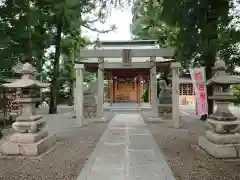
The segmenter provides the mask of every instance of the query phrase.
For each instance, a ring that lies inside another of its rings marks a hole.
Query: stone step
[[[110,111],[115,112],[125,112],[138,111],[142,111],[142,109],[136,108],[127,108],[129,109],[123,108],[110,108]]]

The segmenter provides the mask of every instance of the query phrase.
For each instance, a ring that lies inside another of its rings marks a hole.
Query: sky
[[[117,29],[114,31],[108,33],[102,34],[99,35],[99,39],[103,41],[104,40],[114,41],[115,40],[131,40],[130,26],[132,21],[132,17],[131,8],[122,10],[118,9],[113,9],[105,24],[103,25],[101,24],[97,24],[96,27],[99,28],[103,29],[107,29],[112,25],[116,25]],[[84,36],[85,35],[93,41],[97,39],[98,35],[98,33],[88,30],[84,29],[83,32]]]
[[[99,28],[107,29],[110,25],[116,25],[117,29],[116,31],[99,35],[100,40],[113,40],[111,41],[118,40],[131,40],[130,26],[132,22],[132,18],[131,7],[123,9],[112,9],[112,13],[111,14],[104,25],[100,24],[97,24],[96,27]],[[96,40],[98,36],[98,33],[88,30],[84,29],[82,33],[92,40]],[[236,12],[240,12],[240,6],[236,6],[234,11]]]

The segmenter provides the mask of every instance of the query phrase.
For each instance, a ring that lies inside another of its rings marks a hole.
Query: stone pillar
[[[145,81],[143,79],[143,82],[141,84],[141,102],[144,102],[142,98],[144,94]]]
[[[151,79],[149,75],[148,84],[148,101],[150,105],[151,103]]]
[[[118,78],[114,77],[114,82],[113,83],[114,89],[113,93],[114,91],[113,98],[113,102],[116,103],[116,98],[117,84],[117,79]]]
[[[83,111],[83,73],[84,65],[82,64],[77,64],[75,65],[76,73],[76,85],[75,94],[76,98],[75,102],[76,102],[75,106],[76,118],[76,124],[81,127],[82,125],[83,127],[83,118],[84,120]]]
[[[140,94],[139,96],[140,92],[140,79],[137,75],[136,80],[136,96],[137,104],[139,107],[140,104],[140,100],[139,98]]]
[[[151,93],[152,109],[152,117],[157,118],[158,116],[158,109],[157,94],[157,85],[156,80],[157,82],[156,77],[156,64],[155,66],[156,61],[156,57],[150,57],[150,61],[152,62],[153,66],[150,70],[150,74],[151,88]]]
[[[97,102],[97,117],[99,120],[103,120],[104,116],[103,109],[103,102],[104,98],[103,97],[104,81],[104,58],[100,57],[99,56],[98,63],[98,77],[97,75],[98,81],[98,85]]]
[[[115,103],[115,78],[113,76],[113,86],[112,84],[113,88],[113,93],[112,97],[113,99],[113,103]]]
[[[141,80],[142,82],[142,79],[140,75],[138,78],[138,105],[141,106],[141,95],[142,85]]]
[[[136,95],[136,103],[138,106],[138,78],[136,77],[133,79],[135,80],[134,83]]]
[[[73,95],[73,117],[76,117],[76,83],[77,82],[73,83],[73,93],[72,91]]]
[[[109,91],[110,105],[111,106],[112,106],[113,100],[113,89],[114,91],[113,86],[113,80],[112,77],[109,81],[109,87],[110,85]]]
[[[180,126],[180,115],[179,98],[179,70],[181,66],[180,63],[176,62],[174,62],[171,64],[172,72],[172,113],[173,125],[175,128],[179,128]]]

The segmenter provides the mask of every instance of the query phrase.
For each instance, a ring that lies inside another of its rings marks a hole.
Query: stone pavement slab
[[[149,130],[143,120],[140,114],[116,114],[113,118],[109,124],[107,129],[99,141],[94,151],[88,160],[81,172],[77,180],[175,180],[171,170],[165,160],[164,155],[160,151],[157,146]]]

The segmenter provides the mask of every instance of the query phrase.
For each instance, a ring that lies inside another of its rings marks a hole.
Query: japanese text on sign
[[[206,80],[205,77],[205,70],[202,66],[202,68],[198,68],[190,69],[190,71],[191,77],[193,81],[193,85],[195,90],[196,100],[196,110],[197,114],[201,116],[201,115],[208,114],[208,106],[207,101],[206,86],[202,83]]]

